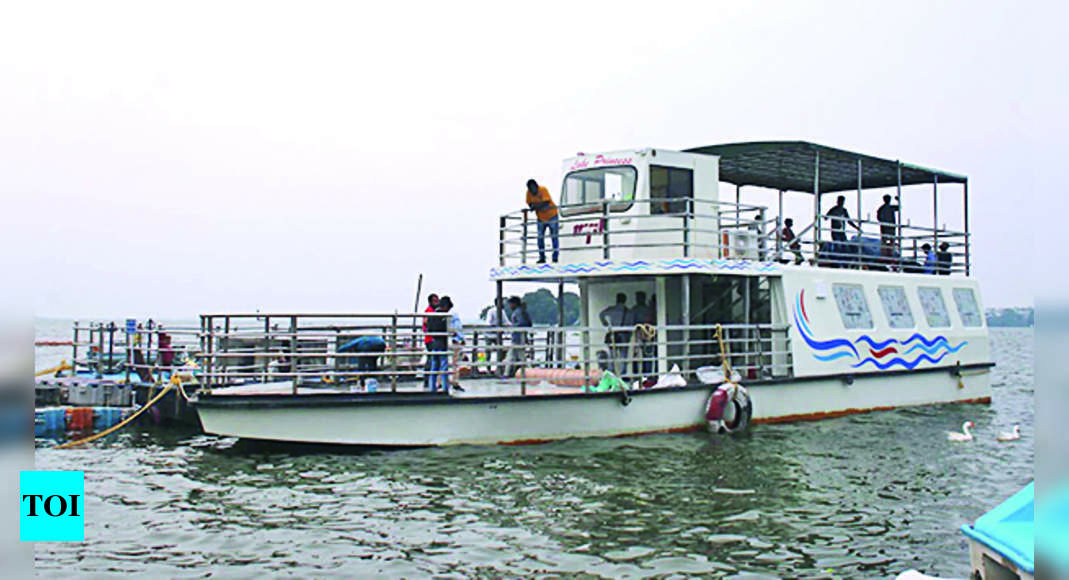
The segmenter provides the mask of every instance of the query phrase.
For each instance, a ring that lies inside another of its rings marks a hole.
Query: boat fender
[[[748,427],[753,414],[753,405],[746,389],[740,385],[733,383],[724,383],[711,394],[707,402],[705,416],[711,432],[719,434],[728,434],[745,431]]]
[[[629,390],[624,386],[622,384],[620,388],[621,392],[621,405],[625,407],[629,405],[632,401],[632,396]]]

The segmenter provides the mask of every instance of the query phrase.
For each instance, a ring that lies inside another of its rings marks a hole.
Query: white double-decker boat
[[[202,314],[203,386],[195,402],[204,428],[209,433],[266,441],[383,446],[516,443],[693,430],[715,423],[728,432],[752,423],[816,419],[913,405],[989,402],[991,357],[978,284],[970,275],[967,178],[955,174],[803,142],[759,142],[710,146],[681,151],[646,149],[582,155],[566,160],[560,199],[560,261],[537,262],[535,212],[525,209],[500,217],[497,265],[491,269],[502,321],[506,285],[556,286],[560,325],[525,329],[480,327],[464,329],[465,344],[447,346],[450,371],[459,367],[464,392],[428,392],[424,387],[424,320],[444,314],[403,313],[367,314]],[[930,226],[860,220],[862,203],[880,189],[934,209]],[[812,196],[812,224],[796,228],[795,243],[783,240],[783,195],[790,190]],[[856,236],[845,237],[842,224],[826,217],[829,193],[857,198]],[[938,204],[950,193],[963,203],[961,231],[938,226]],[[739,202],[743,186],[778,196],[778,211]],[[620,300],[635,313],[640,294],[645,297],[644,321],[599,316]],[[564,295],[569,288],[578,290],[579,324],[564,324]],[[722,184],[735,185],[735,202],[722,200]],[[386,350],[353,348],[364,337]]]

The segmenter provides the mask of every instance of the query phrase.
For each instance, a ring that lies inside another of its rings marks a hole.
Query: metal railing
[[[494,327],[483,325],[455,328],[448,313],[276,314],[221,314],[201,315],[201,381],[212,388],[246,383],[283,384],[278,390],[294,395],[317,390],[337,390],[390,392],[427,390],[473,379],[491,379],[497,389],[517,386],[520,394],[533,394],[528,387],[549,385],[587,389],[598,384],[609,370],[630,386],[656,384],[677,365],[681,377],[693,383],[699,367],[719,367],[723,360],[715,333],[721,327],[731,365],[745,380],[789,376],[793,373],[787,328],[764,324],[672,325],[661,327]],[[445,317],[444,331],[423,330],[435,319]]]
[[[558,223],[561,261],[566,263],[595,259],[624,259],[640,257],[695,257],[790,262],[815,266],[940,274],[963,273],[967,275],[971,270],[968,233],[903,223],[893,225],[894,234],[883,234],[887,224],[865,219],[848,219],[850,235],[839,236],[826,222],[816,229],[812,223],[795,232],[793,241],[782,240],[783,216],[769,217],[767,207],[687,198],[632,201],[604,200],[597,204],[565,205],[559,207]],[[538,222],[532,209],[521,209],[499,217],[498,262],[501,267],[535,263],[543,254],[538,248]],[[631,207],[644,205],[661,212],[630,212]],[[545,256],[553,252],[548,233],[545,240]],[[933,260],[923,253],[924,243],[930,244]],[[948,244],[945,252],[939,248],[944,243]]]
[[[766,219],[764,207],[687,198],[665,198],[653,200],[635,200],[626,202],[626,207],[647,205],[651,211],[632,213],[621,211],[621,202],[617,200],[604,200],[598,204],[560,205],[558,221],[561,257],[566,261],[580,254],[606,259],[631,257],[638,251],[658,250],[682,257],[697,256],[721,257],[731,253],[732,244],[725,244],[721,238],[728,232],[742,232],[755,244],[746,251],[748,257],[757,258],[762,250],[759,246],[767,238],[766,230],[772,222]],[[534,263],[539,257],[537,246],[537,220],[530,209],[521,209],[499,217],[499,266]],[[553,252],[547,239],[546,254]]]
[[[74,322],[72,329],[73,336],[71,341],[73,374],[88,374],[97,378],[121,376],[127,382],[156,383],[166,379],[175,371],[193,359],[198,349],[200,332],[198,328],[157,324],[150,320],[131,329],[111,321]]]

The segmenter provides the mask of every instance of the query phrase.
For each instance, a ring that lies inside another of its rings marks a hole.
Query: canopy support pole
[[[938,232],[939,228],[938,213],[938,174],[935,174],[933,182],[933,252],[938,251]]]
[[[781,188],[778,192],[778,206],[776,236],[776,253],[777,257],[780,257],[782,250],[782,233],[784,225],[783,222],[783,191]]]
[[[898,202],[899,209],[896,216],[896,242],[899,264],[901,266],[903,260],[902,247],[902,223],[903,215],[901,206],[902,204],[901,200],[902,180],[901,162],[896,159],[896,199]]]
[[[819,150],[815,152],[814,179],[813,187],[814,197],[814,244],[813,253],[815,261],[819,266],[819,246],[821,239],[821,210],[819,180],[820,166],[820,155]]]
[[[970,276],[970,247],[971,241],[969,233],[969,218],[968,187],[968,182],[966,179],[963,183],[964,226],[965,240],[965,270],[966,276]]]

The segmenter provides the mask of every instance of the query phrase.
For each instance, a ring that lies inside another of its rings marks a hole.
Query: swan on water
[[[1003,432],[998,434],[997,439],[998,441],[1003,442],[1012,441],[1020,439],[1020,430],[1019,425],[1014,425],[1011,432]]]
[[[948,432],[947,435],[948,440],[964,442],[973,440],[973,436],[969,429],[976,426],[972,421],[967,421],[963,423],[962,428],[963,433],[955,432]]]

